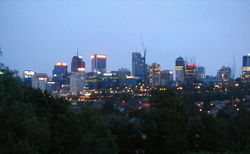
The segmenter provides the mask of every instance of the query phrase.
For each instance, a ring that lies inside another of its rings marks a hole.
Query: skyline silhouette
[[[122,67],[131,69],[131,53],[137,51],[143,52],[141,41],[141,36],[143,36],[144,44],[147,49],[147,63],[150,64],[154,62],[159,63],[162,69],[170,69],[174,70],[175,59],[180,56],[187,59],[194,58],[197,64],[205,67],[207,75],[215,75],[223,65],[232,67],[234,62],[236,65],[236,78],[241,72],[242,60],[242,56],[250,52],[250,19],[250,1],[238,0],[240,1],[227,0],[217,1],[213,0],[209,1],[200,1],[194,0],[188,1],[161,1],[140,0],[134,1],[130,0],[126,1],[99,1],[95,0],[83,2],[79,0],[71,1],[51,1],[47,0],[41,1],[32,1],[28,0],[20,1],[14,1],[2,0],[0,7],[0,43],[3,53],[3,57],[0,57],[0,61],[12,69],[17,69],[21,74],[23,70],[31,69],[40,72],[44,72],[51,75],[54,64],[59,61],[67,62],[69,65],[72,57],[76,55],[76,49],[79,48],[79,55],[82,55],[88,71],[90,71],[90,54],[101,53],[108,55],[107,66],[108,71],[116,70]]]

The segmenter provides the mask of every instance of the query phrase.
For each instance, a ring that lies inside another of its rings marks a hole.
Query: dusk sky
[[[242,56],[250,52],[250,0],[157,0],[46,0],[0,0],[0,46],[2,47],[3,55],[0,59],[5,65],[22,72],[23,70],[30,69],[40,73],[44,72],[50,75],[54,64],[59,61],[67,62],[70,66],[72,56],[76,55],[76,48],[80,49],[78,54],[82,55],[87,65],[87,69],[90,70],[90,55],[96,53],[103,53],[108,55],[108,62],[107,67],[108,71],[115,70],[121,67],[129,68],[131,71],[131,53],[135,51],[142,51],[141,40],[142,35],[148,51],[147,60],[148,64],[155,62],[159,63],[162,69],[174,69],[175,59],[179,56],[189,59],[191,58],[195,59],[196,63],[206,68],[206,74],[215,75],[217,70],[224,66],[232,66],[235,61],[237,71],[235,76],[239,76],[242,64]]]

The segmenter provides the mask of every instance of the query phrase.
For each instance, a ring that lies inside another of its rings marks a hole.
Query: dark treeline
[[[140,154],[184,153],[215,152],[222,153],[233,152],[231,153],[250,152],[250,114],[243,110],[236,114],[232,115],[222,111],[216,117],[210,116],[203,112],[191,116],[184,105],[181,104],[182,100],[169,90],[163,91],[153,91],[151,100],[152,106],[149,111],[137,111],[125,114],[121,113],[112,112],[112,102],[106,103],[102,111],[98,111],[86,106],[80,110],[72,110],[69,103],[63,99],[53,97],[49,94],[22,85],[20,78],[16,76],[14,72],[2,67],[0,77],[0,154],[10,153],[37,154],[41,153],[82,154],[134,154]]]

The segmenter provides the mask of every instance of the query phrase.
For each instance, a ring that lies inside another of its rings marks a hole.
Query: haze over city
[[[179,55],[185,58],[194,58],[197,64],[201,65],[206,67],[206,74],[210,75],[214,75],[223,65],[231,67],[235,61],[237,71],[236,76],[240,76],[242,63],[242,56],[250,52],[250,1],[242,0],[201,1],[195,0],[186,1],[138,0],[114,1],[116,0],[100,1],[95,0],[87,1],[74,0],[72,1],[61,0],[51,1],[47,0],[39,1],[33,1],[29,0],[17,1],[2,0],[0,3],[0,43],[3,53],[3,57],[0,57],[0,61],[12,69],[16,69],[21,72],[26,69],[30,69],[40,72],[44,72],[51,75],[54,64],[59,61],[70,63],[72,56],[76,55],[76,48],[79,48],[79,54],[83,56],[83,60],[86,61],[87,70],[90,70],[90,55],[96,53],[103,53],[108,55],[107,66],[108,71],[115,70],[121,67],[129,68],[131,71],[131,53],[137,51],[142,52],[141,37],[143,37],[144,43],[148,51],[147,60],[148,64],[155,62],[161,64],[161,69],[170,69],[174,70],[175,60]]]

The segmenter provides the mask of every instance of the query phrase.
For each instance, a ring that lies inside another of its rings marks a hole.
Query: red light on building
[[[186,66],[193,67],[198,66],[195,64],[189,64]]]

